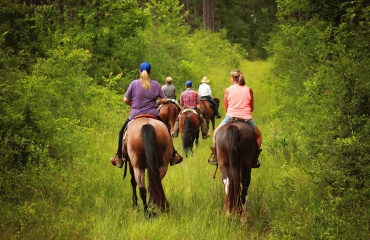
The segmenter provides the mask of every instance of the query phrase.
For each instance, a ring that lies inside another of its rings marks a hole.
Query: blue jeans
[[[229,121],[233,119],[234,118],[228,115],[225,116],[225,117],[221,122],[218,127],[220,127],[227,124]],[[249,119],[249,125],[253,127],[254,128],[256,128],[256,125],[254,121],[252,120],[254,119]]]

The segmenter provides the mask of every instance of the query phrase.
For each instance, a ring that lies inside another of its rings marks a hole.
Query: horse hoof
[[[145,217],[149,219],[157,217],[157,213],[153,211],[148,211],[145,213]]]

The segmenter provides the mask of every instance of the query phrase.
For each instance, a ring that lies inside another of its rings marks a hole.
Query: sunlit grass
[[[223,210],[224,190],[219,169],[214,179],[215,166],[208,164],[212,139],[199,139],[199,145],[194,147],[194,153],[186,158],[181,164],[171,166],[162,182],[170,208],[168,212],[163,213],[159,212],[156,218],[148,219],[144,216],[143,207],[138,191],[139,207],[132,207],[132,192],[129,172],[123,180],[123,170],[112,166],[109,159],[115,152],[118,132],[125,117],[107,115],[112,119],[110,125],[100,132],[91,132],[86,144],[88,148],[86,156],[76,156],[71,165],[51,162],[49,168],[36,168],[19,179],[19,192],[13,192],[15,196],[26,194],[31,197],[27,202],[10,204],[2,201],[1,230],[0,239],[153,239],[315,239],[320,238],[327,239],[337,230],[335,223],[340,221],[333,215],[333,224],[321,225],[321,214],[327,213],[327,218],[331,217],[329,208],[321,202],[315,184],[310,176],[302,170],[289,164],[293,159],[286,155],[286,146],[282,140],[279,122],[270,118],[271,110],[275,107],[274,98],[274,90],[270,84],[274,79],[269,71],[272,66],[270,62],[244,62],[240,68],[247,76],[247,85],[253,88],[255,95],[255,105],[254,118],[262,132],[264,140],[262,147],[263,151],[260,157],[261,168],[252,170],[252,178],[249,190],[245,217],[227,217]],[[215,94],[220,95],[230,84],[228,76],[230,69],[213,69],[209,74]],[[179,153],[184,155],[180,137],[173,140],[174,144]],[[217,118],[216,126],[222,120]],[[220,109],[223,114],[223,104]]]

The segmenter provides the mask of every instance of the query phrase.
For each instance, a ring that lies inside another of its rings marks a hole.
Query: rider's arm
[[[250,104],[251,110],[252,113],[254,109],[254,101],[253,92],[251,88],[249,88],[249,90],[251,98]]]
[[[162,98],[160,98],[157,102],[158,106],[159,105],[166,103],[168,101],[166,97]]]
[[[130,100],[126,97],[124,97],[123,100],[127,105],[131,106],[132,105],[132,101]]]
[[[183,106],[184,106],[184,102],[183,95],[182,93],[180,96],[180,105]]]
[[[227,97],[228,99],[228,93],[227,88],[224,92],[224,102],[225,112],[227,112],[228,106],[228,102]]]

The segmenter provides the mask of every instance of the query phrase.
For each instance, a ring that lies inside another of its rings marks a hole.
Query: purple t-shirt
[[[132,81],[127,90],[124,96],[132,101],[131,111],[129,119],[131,120],[138,115],[143,114],[151,114],[155,116],[159,116],[157,108],[159,108],[155,101],[159,98],[165,98],[163,91],[160,84],[155,80],[151,80],[151,88],[147,90],[143,89],[139,79]]]

